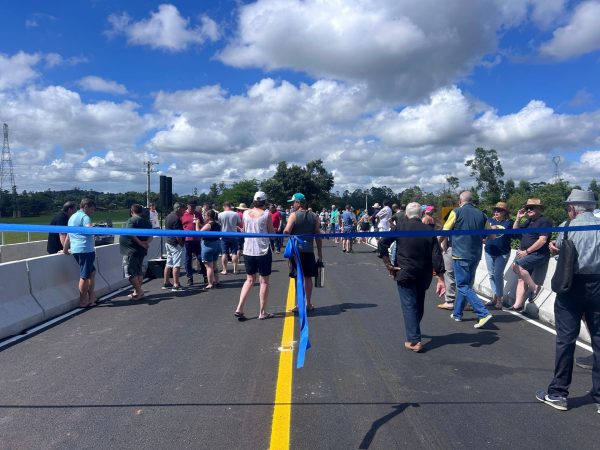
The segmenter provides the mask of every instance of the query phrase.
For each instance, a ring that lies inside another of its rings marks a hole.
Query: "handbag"
[[[566,294],[571,290],[573,281],[573,276],[576,260],[577,262],[577,251],[572,240],[568,239],[568,231],[565,230],[563,234],[563,239],[561,245],[555,272],[551,280],[551,289],[558,294]],[[565,223],[568,228],[570,220]]]

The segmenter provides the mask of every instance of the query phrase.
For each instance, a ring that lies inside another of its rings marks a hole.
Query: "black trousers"
[[[585,317],[590,333],[594,357],[592,375],[592,387],[591,394],[594,402],[600,403],[600,279],[592,277],[579,276],[575,275],[571,291],[566,294],[557,294],[554,307],[557,337],[556,342],[556,355],[554,377],[548,388],[548,394],[567,397],[572,379],[576,341],[580,331],[581,319]]]
[[[206,275],[206,270],[201,260],[201,241],[195,240],[193,241],[185,241],[185,267],[187,278],[193,278],[193,260],[194,254],[198,262],[198,266],[201,274]]]

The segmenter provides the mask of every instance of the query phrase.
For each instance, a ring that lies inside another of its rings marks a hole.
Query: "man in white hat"
[[[539,390],[536,394],[537,399],[559,410],[568,410],[567,399],[571,382],[574,359],[575,344],[580,331],[581,319],[585,318],[590,334],[593,351],[592,388],[590,393],[596,405],[596,410],[600,415],[600,229],[585,231],[575,231],[568,234],[568,238],[572,241],[577,251],[577,258],[574,268],[572,287],[570,291],[564,294],[557,294],[554,305],[554,311],[556,327],[556,352],[554,377],[547,390]],[[593,192],[574,189],[565,203],[570,220],[569,226],[577,226],[594,225],[600,227],[600,219],[592,215],[596,204]],[[551,243],[550,248],[553,253],[560,253],[564,233],[559,233],[556,243]],[[564,221],[560,226],[565,226]]]

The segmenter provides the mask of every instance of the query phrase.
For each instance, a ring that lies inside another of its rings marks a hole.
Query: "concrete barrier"
[[[533,280],[539,285],[544,287],[535,302],[526,301],[524,313],[528,316],[534,318],[553,326],[555,325],[554,308],[554,303],[556,295],[551,288],[551,279],[556,269],[556,259],[550,258],[547,264],[535,270],[532,275]],[[518,278],[511,267],[516,255],[516,250],[511,250],[511,255],[506,266],[504,278],[505,282],[504,289],[504,293],[505,301],[510,305],[514,304],[515,300],[516,288]],[[487,268],[484,256],[477,269],[476,279],[483,280],[479,284],[475,283],[474,288],[479,295],[488,298],[492,298],[492,291],[487,276]],[[590,342],[590,337],[586,327],[582,323],[580,335],[579,336],[583,341]]]
[[[119,244],[113,244],[95,248],[98,262],[97,267],[100,275],[108,285],[110,291],[113,291],[129,285],[129,281],[125,278],[121,255],[119,248]]]
[[[79,266],[72,255],[49,255],[25,260],[28,268],[32,295],[41,306],[44,312],[44,320],[50,319],[77,307],[79,303],[79,293],[78,289],[79,275]]]
[[[32,295],[44,310],[44,321],[79,307],[79,266],[72,255],[48,255],[25,260],[29,273],[29,280]],[[98,274],[97,260],[95,264],[97,271],[95,281],[95,292],[98,297],[109,292],[109,286]]]
[[[12,262],[40,256],[47,254],[47,240],[35,241],[23,243],[0,245],[0,263]]]
[[[0,264],[0,291],[2,294],[0,297],[0,339],[17,334],[40,323],[44,318],[44,313],[41,307],[31,294],[30,289],[27,266],[24,261],[14,262]]]

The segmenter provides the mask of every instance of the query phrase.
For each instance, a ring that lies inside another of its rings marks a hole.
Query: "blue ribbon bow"
[[[304,364],[306,351],[311,347],[309,339],[309,331],[306,307],[303,269],[300,260],[300,248],[304,248],[308,243],[296,235],[290,235],[284,253],[284,257],[290,259],[294,258],[296,265],[296,301],[300,322],[300,335],[297,356],[297,368],[302,368]]]

